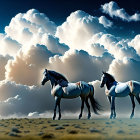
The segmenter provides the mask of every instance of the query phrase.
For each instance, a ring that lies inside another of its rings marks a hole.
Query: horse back
[[[123,97],[127,96],[131,93],[130,88],[128,84],[129,83],[118,83],[117,85],[113,85],[109,91],[109,95],[112,96],[119,97]]]
[[[65,98],[75,98],[79,96],[80,96],[81,92],[80,87],[80,83],[79,82],[77,83],[68,83],[68,86],[66,87],[61,88],[63,89],[63,93],[62,97]]]
[[[140,82],[136,81],[133,81],[132,79],[132,87],[131,85],[132,94],[136,96],[139,96],[140,92]]]
[[[51,90],[53,96],[61,97],[62,98],[66,98],[70,99],[71,98],[75,98],[79,96],[84,97],[88,96],[91,92],[92,90],[93,92],[93,88],[91,86],[93,85],[90,85],[87,83],[83,81],[80,81],[76,83],[68,83],[68,86],[66,87],[61,87],[60,85],[56,85],[52,90],[52,92]]]
[[[118,83],[115,88],[115,90],[116,96],[120,97],[124,97],[130,94],[130,93],[136,96],[138,96],[140,93],[140,82],[134,81],[133,80],[123,83]]]
[[[81,97],[87,97],[91,92],[92,94],[93,87],[92,89],[92,85],[90,85],[87,83],[83,81],[80,81],[81,85],[80,84],[81,93]]]

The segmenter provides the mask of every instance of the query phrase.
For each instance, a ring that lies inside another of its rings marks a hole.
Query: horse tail
[[[94,113],[99,115],[98,111],[102,110],[101,109],[101,105],[94,99],[94,89],[93,85],[90,85],[90,92],[89,97],[91,104],[91,105],[93,109]]]

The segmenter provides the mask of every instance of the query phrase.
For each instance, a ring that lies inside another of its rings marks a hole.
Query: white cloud
[[[5,79],[5,70],[6,72],[5,67],[6,65],[8,61],[9,60],[13,58],[7,55],[6,56],[0,55],[0,81]]]
[[[49,88],[45,87],[37,87],[33,86],[29,87],[29,86],[17,84],[15,82],[7,81],[1,81],[0,84],[0,91],[1,96],[0,107],[1,110],[0,111],[1,116],[6,116],[14,114],[22,114],[27,115],[31,112],[36,112],[36,111],[40,113],[45,111],[47,110],[51,110],[53,109],[54,101],[52,97],[51,96]]]
[[[139,79],[140,79],[139,73],[140,69],[140,61],[137,61],[133,59],[127,58],[122,59],[124,60],[113,60],[110,66],[109,67],[109,73],[113,74],[119,82],[120,81],[126,81],[133,80],[140,81]]]
[[[31,9],[25,13],[21,13],[17,14],[14,18],[13,17],[9,25],[5,27],[5,31],[8,36],[20,43],[22,48],[24,49],[28,49],[28,47],[32,45],[41,44],[47,46],[48,49],[54,53],[65,54],[63,53],[69,49],[69,47],[68,46],[62,43],[60,43],[58,38],[54,36],[54,35],[56,31],[56,26],[54,22],[50,21],[48,17],[44,14],[34,9]]]
[[[88,81],[86,82],[91,81],[98,79],[100,79],[101,74],[102,70],[108,70],[108,68],[113,59],[113,58],[109,53],[105,53],[100,57],[91,56],[86,52],[81,50],[81,51],[76,50],[70,51],[72,50],[65,52],[64,56],[60,56],[56,55],[55,56],[50,58],[48,68],[59,72],[62,73],[68,77],[69,81],[74,82],[81,81],[79,80]]]
[[[21,44],[20,44],[15,40],[12,39],[4,34],[0,34],[0,54],[5,55],[7,54],[12,56],[16,55],[17,51],[21,48]]]
[[[136,35],[134,39],[131,40],[131,42],[129,42],[129,45],[134,47],[134,48],[140,56],[140,35],[138,35],[140,34]]]
[[[6,78],[7,80],[11,80],[21,84],[32,85],[37,85],[40,79],[40,74],[42,69],[44,69],[47,65],[50,56],[53,56],[53,53],[52,53],[48,50],[46,46],[41,45],[37,45],[35,46],[30,46],[28,50],[24,51],[25,50],[20,50],[13,60],[9,60],[6,66]]]
[[[28,117],[32,118],[36,118],[39,117],[39,113],[37,112],[30,112],[28,115]]]
[[[90,55],[95,56],[101,56],[104,54],[102,53],[109,52],[103,47],[105,46],[98,44],[100,43],[93,43],[93,45],[90,41],[88,48],[88,51]]]
[[[98,18],[96,17],[94,17],[88,14],[83,11],[78,10],[70,14],[70,15],[62,25],[57,27],[56,35],[60,40],[60,42],[67,44],[71,49],[75,49],[79,50],[81,49],[86,50],[87,48],[87,42],[92,36],[94,34],[101,32],[105,32],[105,29],[101,23],[100,25]]]
[[[40,33],[48,33],[54,35],[56,30],[56,26],[54,22],[50,21],[48,17],[44,14],[34,9],[31,9],[25,13],[21,13],[17,14],[14,18],[13,17],[9,25],[5,27],[5,32],[14,39],[18,41],[18,42],[22,42],[29,41],[33,34]]]
[[[102,70],[107,71],[114,75],[117,80],[121,81],[125,81],[133,79],[135,80],[139,80],[140,63],[139,36],[138,34],[133,40],[125,40],[122,38],[106,33],[105,28],[111,26],[110,21],[103,16],[99,18],[91,16],[83,11],[79,11],[73,12],[61,26],[56,27],[55,23],[49,20],[47,16],[33,9],[25,13],[16,15],[5,29],[6,33],[4,34],[0,34],[0,57],[0,80],[5,80],[0,82],[0,115],[4,116],[8,115],[12,116],[16,114],[19,116],[40,117],[47,114],[44,112],[52,112],[54,107],[54,100],[50,93],[51,87],[48,83],[44,87],[40,87],[40,83],[43,76],[42,72],[45,68],[54,70],[63,74],[67,77],[70,82],[75,82],[83,80],[87,82],[95,80],[100,80]],[[91,82],[95,88],[95,97],[104,108],[104,112],[110,110],[108,102],[104,93],[104,89],[99,88],[100,82],[98,81]],[[79,98],[71,100],[62,100],[61,107],[63,112],[72,112],[77,113],[80,109],[80,100]],[[123,102],[118,101],[115,103],[119,106],[119,102],[126,110],[128,106],[124,106]],[[10,56],[4,54],[6,54],[12,55]],[[131,109],[131,103],[130,105],[130,111]]]
[[[102,23],[104,27],[107,28],[112,27],[113,23],[114,22],[112,22],[104,16],[100,16],[102,17],[99,17],[99,22],[101,25]]]
[[[134,15],[129,15],[125,10],[125,9],[119,7],[117,3],[113,1],[112,1],[108,3],[106,3],[103,5],[101,5],[102,12],[108,14],[112,17],[117,17],[125,21],[131,22],[132,21],[140,21],[140,14],[138,13],[132,14]]]
[[[69,47],[63,43],[60,43],[58,38],[54,36],[45,34],[42,36],[42,42],[41,40],[40,44],[46,45],[48,49],[49,50],[54,53],[64,54],[68,49],[69,51]]]
[[[88,44],[92,44],[99,43],[99,44],[104,46],[104,50],[105,49],[111,54],[116,58],[114,59],[120,59],[120,60],[124,58],[125,57],[132,58],[138,60],[140,60],[140,56],[139,56],[134,48],[128,45],[129,40],[125,40],[121,38],[115,37],[116,36],[109,34],[99,33],[94,35],[93,35],[91,39],[88,43]]]

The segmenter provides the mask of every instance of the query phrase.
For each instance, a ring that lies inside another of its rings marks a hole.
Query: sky
[[[95,91],[95,99],[104,107],[104,111],[100,114],[107,114],[110,110],[109,103],[105,94],[105,88],[101,89],[100,86],[100,80],[102,75],[102,71],[106,71],[113,75],[117,81],[124,82],[132,80],[140,81],[140,77],[139,73],[140,69],[140,11],[138,3],[136,0],[130,1],[107,1],[75,0],[67,1],[61,0],[32,1],[7,0],[3,1],[0,1],[0,113],[1,117],[10,116],[8,117],[35,116],[45,116],[49,114],[52,115],[54,104],[54,99],[51,95],[51,87],[49,81],[44,87],[40,84],[43,77],[43,72],[45,68],[59,72],[66,76],[70,82],[84,81],[93,84]],[[70,100],[62,100],[62,110],[64,114],[78,113],[80,109],[80,98]],[[128,118],[131,111],[131,103],[129,97],[116,100],[116,107],[118,114],[123,114]],[[139,107],[136,103],[136,116],[139,117]]]
[[[0,18],[1,16],[0,25],[0,32],[4,32],[4,30],[5,26],[9,24],[12,17],[13,17],[18,13],[26,12],[28,10],[33,8],[38,10],[43,13],[44,13],[53,21],[58,25],[62,24],[65,20],[70,14],[72,12],[78,10],[82,10],[90,14],[95,16],[99,16],[103,15],[103,14],[100,9],[101,4],[108,2],[111,2],[108,0],[102,0],[98,1],[88,0],[72,0],[68,1],[62,0],[39,0],[41,1],[35,0],[6,0],[4,1],[0,1],[0,6],[1,4],[0,11]],[[116,28],[109,32],[114,33],[118,36],[120,34],[127,38],[129,37],[128,34],[131,34],[132,37],[138,33],[138,30],[140,30],[139,23],[132,22],[130,23],[127,22],[123,23],[118,19],[113,21],[117,24],[115,25],[121,26],[121,30],[118,31]],[[139,1],[137,0],[130,1],[120,0],[116,0],[120,7],[126,9],[127,13],[132,14],[139,11]],[[132,32],[132,33],[129,32],[133,31]]]

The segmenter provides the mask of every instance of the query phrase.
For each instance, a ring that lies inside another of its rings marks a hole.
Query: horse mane
[[[60,80],[61,79],[67,82],[68,82],[67,78],[61,74],[57,72],[49,70],[48,69],[48,73],[52,76],[57,80]]]
[[[114,82],[115,80],[115,78],[110,74],[105,72],[104,74],[110,79],[110,82]]]

